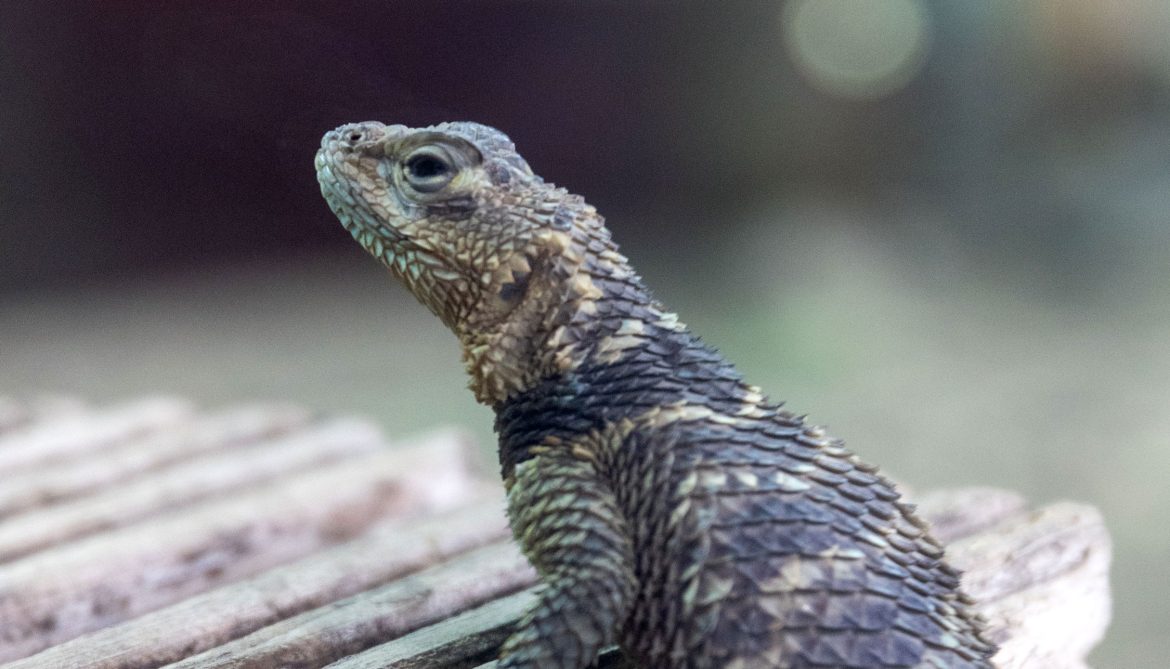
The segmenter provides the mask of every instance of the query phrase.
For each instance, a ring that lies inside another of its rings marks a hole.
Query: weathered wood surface
[[[191,419],[195,409],[191,403],[176,398],[158,397],[139,400],[102,410],[94,410],[79,405],[75,410],[58,413],[51,411],[40,420],[34,419],[24,423],[16,422],[12,429],[0,433],[0,475],[7,479],[14,474],[80,454],[91,453],[125,443],[138,437],[177,426]]]
[[[948,556],[965,573],[965,585],[988,619],[992,638],[1002,647],[995,659],[1000,669],[1071,669],[1084,666],[1084,657],[1103,636],[1109,620],[1108,568],[1110,555],[1109,540],[1099,513],[1089,506],[1062,501],[1034,512],[1027,510],[1017,494],[989,489],[963,489],[924,495],[919,509],[941,535],[949,538]],[[497,603],[489,616],[482,608],[330,665],[334,669],[407,668],[470,666],[499,644],[524,608],[515,597],[510,604]],[[599,662],[599,669],[615,669],[626,666],[618,653],[609,653]],[[479,666],[490,669],[494,661]]]
[[[353,418],[305,422],[298,431],[275,438],[287,451],[263,440],[225,453],[209,451],[60,505],[36,506],[0,521],[0,534],[15,543],[23,536],[5,528],[18,527],[35,536],[41,523],[56,530],[66,525],[81,531],[56,533],[51,546],[37,540],[16,558],[0,557],[0,662],[18,659],[91,631],[98,630],[309,555],[362,534],[380,520],[446,510],[472,500],[481,486],[469,473],[469,441],[449,431],[412,445],[389,449],[375,427]],[[82,457],[175,429],[185,420],[196,420],[192,406],[175,400],[142,401],[112,410],[109,416],[98,410],[70,414],[68,431],[34,422],[9,432],[0,444],[9,461],[54,467],[65,454]],[[33,446],[53,457],[16,456],[10,450]],[[98,444],[82,443],[88,415]],[[86,523],[62,523],[64,518],[86,517]],[[93,523],[95,508],[102,522]],[[224,430],[225,440],[236,433]],[[110,514],[122,510],[124,519]]]
[[[310,419],[309,412],[293,406],[254,405],[241,407],[198,417],[169,429],[113,445],[108,449],[87,453],[5,478],[0,490],[0,519],[32,507],[71,500],[103,489],[110,490],[138,475],[202,455],[245,446],[297,430]],[[31,420],[35,417],[27,414],[20,414]],[[20,451],[21,445],[9,446]],[[4,424],[0,417],[0,434]]]
[[[505,541],[487,546],[386,585],[302,614],[260,630],[236,641],[172,665],[173,669],[243,669],[247,667],[319,667],[370,647],[385,639],[399,637],[424,625],[438,622],[460,611],[532,584],[536,575],[511,542]]]
[[[218,453],[207,453],[195,461],[179,463],[156,471],[153,476],[121,481],[85,496],[61,502],[31,513],[11,517],[0,526],[0,561],[12,560],[52,545],[81,538],[99,531],[132,524],[137,520],[223,494],[259,486],[271,480],[381,449],[384,443],[377,431],[363,423],[343,419],[307,426],[294,434],[266,440]]]
[[[361,537],[249,578],[198,594],[124,624],[112,626],[56,646],[30,658],[6,665],[5,669],[24,667],[86,667],[90,669],[116,669],[120,667],[156,667],[170,664],[212,648],[222,649],[241,636],[251,643],[270,639],[277,623],[369,590],[487,543],[501,541],[508,532],[496,497],[476,496],[469,505],[424,519],[394,519],[377,524]],[[265,635],[246,636],[265,627]],[[376,636],[369,644],[385,640],[387,636]]]
[[[471,476],[472,447],[458,433],[442,432],[413,445],[387,448],[378,431],[360,420],[318,418],[294,406],[252,406],[206,415],[182,399],[147,399],[101,410],[62,398],[32,404],[0,397],[0,662],[3,669],[90,667],[95,669],[358,668],[490,667],[496,649],[530,600],[535,575],[508,539],[498,484]],[[914,495],[989,621],[1000,668],[1077,668],[1102,636],[1109,621],[1109,539],[1098,512],[1084,505],[1062,502],[1032,509],[1015,493],[989,489],[964,489]],[[626,666],[618,653],[609,653],[600,664],[609,669]]]

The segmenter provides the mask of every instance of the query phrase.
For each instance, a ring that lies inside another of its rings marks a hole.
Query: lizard
[[[987,668],[994,650],[942,547],[889,480],[817,426],[772,401],[655,299],[618,247],[594,206],[536,175],[505,134],[485,125],[458,121],[417,129],[371,121],[344,125],[324,135],[314,161],[323,199],[353,238],[382,263],[458,337],[474,397],[494,410],[508,515],[514,537],[540,576],[539,596],[500,648],[499,668],[582,668],[615,643],[640,666],[689,668],[920,667]]]

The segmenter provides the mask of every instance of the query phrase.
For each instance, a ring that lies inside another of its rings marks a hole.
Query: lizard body
[[[458,336],[476,399],[494,408],[512,532],[543,579],[539,600],[501,649],[501,667],[581,668],[592,664],[600,649],[615,643],[646,667],[846,667],[989,667],[993,647],[982,638],[980,621],[937,543],[888,481],[819,429],[771,401],[654,299],[612,241],[600,215],[582,199],[537,177],[502,133],[475,123],[450,123],[422,129],[370,122],[345,125],[324,135],[315,163],[323,195],[347,230]]]

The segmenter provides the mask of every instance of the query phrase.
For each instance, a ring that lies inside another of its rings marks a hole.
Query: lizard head
[[[322,193],[332,210],[355,239],[405,283],[415,296],[453,329],[483,327],[485,321],[502,318],[524,292],[534,256],[538,255],[540,221],[523,216],[519,201],[532,199],[548,188],[515,151],[508,137],[491,128],[473,123],[452,123],[421,129],[367,122],[342,126],[324,135],[315,163]]]
[[[614,261],[620,260],[599,215],[580,198],[537,177],[504,133],[476,123],[447,123],[420,129],[366,122],[345,125],[325,134],[315,160],[318,182],[329,206],[352,236],[404,283],[413,294],[459,336],[477,397],[489,403],[516,390],[541,372],[539,339],[551,336],[554,321],[574,300],[591,299],[598,291],[578,272],[588,258],[607,248]]]

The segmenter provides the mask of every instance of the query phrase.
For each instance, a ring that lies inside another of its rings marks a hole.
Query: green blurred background
[[[321,409],[372,415],[396,436],[444,423],[463,424],[483,438],[485,471],[492,470],[491,415],[467,394],[454,339],[343,232],[319,198],[311,164],[320,133],[344,122],[373,119],[416,125],[469,118],[505,129],[539,173],[584,195],[606,215],[619,242],[663,300],[770,393],[846,438],[857,451],[915,488],[982,484],[1018,489],[1037,501],[1071,497],[1102,508],[1116,541],[1114,625],[1092,660],[1098,667],[1163,667],[1170,654],[1170,485],[1170,3],[1159,0],[809,1],[797,2],[475,2],[1,3],[0,26],[0,395],[69,394],[102,403],[158,391],[194,397],[212,407],[253,398],[291,399]]]

